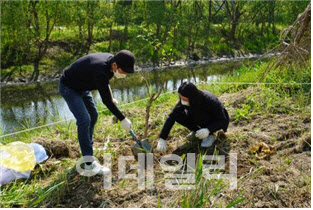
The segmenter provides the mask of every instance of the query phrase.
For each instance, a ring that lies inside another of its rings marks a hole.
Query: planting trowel
[[[131,149],[133,154],[137,160],[137,158],[139,153],[152,153],[153,149],[149,143],[146,139],[142,141],[141,141],[138,139],[133,131],[134,130],[130,130],[129,132],[136,143],[136,144],[133,145]]]

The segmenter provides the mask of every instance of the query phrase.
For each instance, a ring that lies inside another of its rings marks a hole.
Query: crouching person
[[[157,147],[157,151],[164,152],[168,149],[167,148],[166,140],[175,122],[179,123],[189,129],[192,132],[187,136],[187,140],[192,141],[201,141],[201,147],[205,148],[209,147],[214,143],[215,139],[213,133],[221,129],[226,133],[229,123],[229,117],[227,111],[219,100],[211,93],[207,91],[203,91],[198,89],[193,83],[188,82],[184,82],[178,89],[179,101],[174,108],[168,117],[160,133]]]

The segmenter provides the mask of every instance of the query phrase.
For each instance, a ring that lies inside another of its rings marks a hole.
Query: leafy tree
[[[32,48],[32,52],[33,58],[32,57],[34,67],[33,72],[30,78],[31,81],[37,81],[39,76],[39,68],[40,62],[47,52],[49,46],[50,36],[56,24],[60,17],[60,7],[61,1],[41,1],[43,2],[35,1],[28,1],[26,8],[27,12],[26,13],[28,23],[27,26],[34,48]]]

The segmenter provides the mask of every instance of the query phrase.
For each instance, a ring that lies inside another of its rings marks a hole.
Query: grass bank
[[[305,69],[296,67],[288,69],[276,69],[266,74],[262,82],[271,84],[242,84],[259,82],[267,68],[267,63],[259,63],[252,68],[242,67],[228,75],[221,78],[219,82],[224,83],[206,84],[205,88],[218,96],[230,113],[231,122],[225,138],[217,136],[217,141],[214,146],[206,151],[201,151],[197,148],[186,147],[185,136],[189,132],[177,123],[173,128],[168,140],[168,154],[172,153],[185,157],[187,153],[195,152],[197,156],[196,181],[195,189],[189,190],[169,191],[164,184],[164,175],[158,163],[161,155],[155,151],[155,188],[151,190],[136,190],[137,180],[118,180],[117,175],[117,156],[122,155],[131,155],[130,147],[133,143],[130,136],[119,129],[119,124],[114,124],[111,114],[107,111],[101,112],[95,131],[94,143],[95,155],[101,162],[103,152],[112,153],[113,186],[108,190],[103,189],[103,177],[94,177],[88,178],[79,176],[75,171],[75,161],[79,156],[79,148],[76,138],[76,127],[74,121],[67,124],[62,124],[3,139],[2,144],[14,141],[33,142],[49,142],[50,159],[35,169],[30,180],[21,180],[1,187],[1,207],[27,207],[31,206],[66,207],[179,207],[310,207],[310,173],[311,149],[310,117],[311,92],[310,85],[305,83],[310,83],[310,62]],[[237,190],[229,190],[227,180],[205,180],[202,175],[202,159],[204,154],[222,154],[226,155],[230,153],[237,153]],[[176,93],[168,93],[160,96],[152,107],[149,127],[148,140],[155,146],[158,135],[167,116],[177,101],[178,97]],[[145,106],[146,102],[142,101],[122,108],[124,112],[132,121],[134,130],[141,139],[143,135]],[[249,148],[261,142],[274,146],[277,151],[264,159],[259,159],[257,153],[251,153]],[[67,147],[63,153],[57,152],[55,147],[60,148]],[[98,105],[99,111],[104,109],[104,105]]]

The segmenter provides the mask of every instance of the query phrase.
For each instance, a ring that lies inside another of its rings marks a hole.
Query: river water
[[[55,121],[73,119],[73,115],[69,110],[63,98],[59,95],[57,85],[58,81],[47,83],[39,83],[35,85],[25,85],[17,87],[2,88],[2,101],[0,110],[1,114],[0,121],[2,135],[45,124],[50,123]],[[147,97],[147,90],[143,76],[148,81],[152,88],[156,88],[157,82],[161,78],[166,81],[164,92],[176,90],[183,81],[187,80],[196,83],[201,81],[212,82],[217,80],[224,75],[232,72],[247,60],[241,60],[239,61],[230,61],[219,63],[201,65],[197,65],[185,67],[174,67],[162,70],[150,71],[143,74],[137,73],[133,75],[129,75],[126,79],[119,80],[113,79],[111,85],[113,95],[121,104],[130,102]],[[92,93],[97,104],[101,102],[100,94],[94,90]]]

